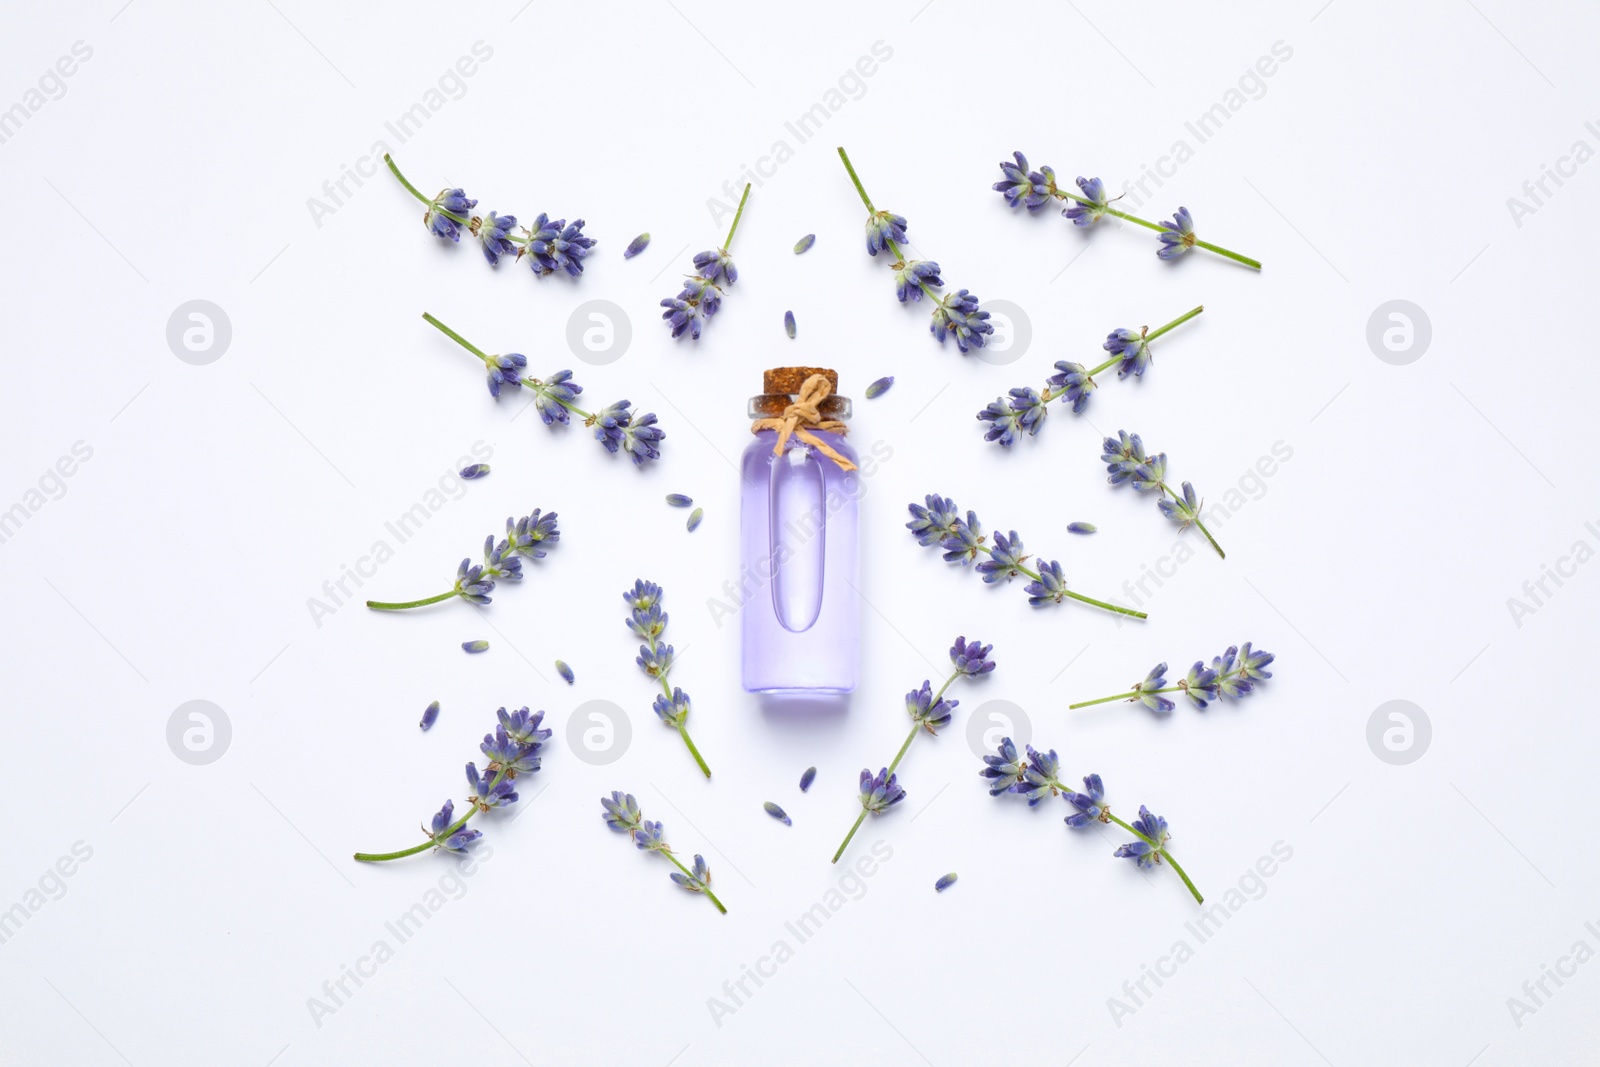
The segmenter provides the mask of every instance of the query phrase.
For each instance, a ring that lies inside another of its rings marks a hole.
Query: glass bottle
[[[860,638],[858,523],[860,471],[844,469],[832,458],[798,435],[801,430],[854,464],[857,458],[842,429],[810,429],[802,418],[781,454],[774,454],[780,433],[770,428],[757,429],[741,460],[741,564],[738,595],[742,634],[742,683],[746,691],[772,693],[846,693],[856,688]],[[750,399],[751,420],[782,419],[809,379],[822,374],[829,382],[829,395],[818,404],[821,419],[842,422],[851,417],[850,399],[833,394],[838,378],[833,370],[787,367],[764,372],[763,395]]]

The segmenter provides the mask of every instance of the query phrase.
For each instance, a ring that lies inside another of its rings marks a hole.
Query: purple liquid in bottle
[[[755,433],[741,460],[741,574],[742,682],[752,692],[845,693],[856,687],[859,661],[859,605],[858,500],[861,490],[859,470],[843,471],[833,459],[794,436],[781,455],[773,454],[779,434],[765,429]],[[811,429],[810,433],[853,463],[858,458],[842,433]],[[769,417],[785,398],[771,393],[751,401],[752,418]],[[849,401],[829,396],[824,417],[840,420],[849,418]]]

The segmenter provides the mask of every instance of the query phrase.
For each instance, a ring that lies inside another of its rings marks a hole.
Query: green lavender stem
[[[1147,613],[1122,607],[1066,590],[1064,595],[1081,602],[1109,611],[1141,619],[1149,618]],[[1036,571],[1021,564],[1017,564],[1015,570],[1037,581],[1043,581]],[[981,544],[976,548],[992,556],[993,552],[989,546]]]
[[[405,188],[416,198],[429,207],[429,210],[449,218],[460,224],[470,226],[472,219],[458,215],[435,204],[434,201],[422,194],[402,173],[392,159],[390,155],[386,153],[383,158],[389,169]]]
[[[1106,809],[1105,815],[1112,821],[1156,850],[1158,856],[1164,858],[1178,875],[1198,903],[1204,903],[1203,896],[1181,866],[1172,856],[1168,850]]]
[[[1053,194],[1059,199],[1069,199],[1093,209],[1107,213],[1157,232],[1164,232],[1164,227],[1107,205],[1099,205],[1080,196],[1057,188]],[[1256,260],[1208,242],[1195,238],[1194,245],[1233,260],[1256,270],[1261,270],[1261,263]]]
[[[743,192],[727,237],[722,246],[722,251],[726,253],[730,252],[733,239],[740,221],[747,200],[751,190],[751,184],[747,183]]]
[[[427,598],[406,602],[381,602],[369,600],[365,603],[369,609],[394,611],[420,607],[444,601],[460,595],[458,590],[451,591]]]
[[[683,865],[670,850],[661,850],[661,852],[688,877],[693,878],[693,872]],[[727,909],[710,889],[708,885],[702,890],[722,914],[727,914]]]
[[[1195,317],[1204,311],[1203,305],[1195,308],[1153,331],[1148,332],[1144,337],[1146,342],[1153,340]],[[1122,355],[1116,355],[1096,366],[1087,372],[1087,377],[1092,380],[1097,375],[1123,360]],[[1066,387],[1054,392],[1046,385],[1041,396],[1041,401],[1046,403],[1062,395],[1067,391]]]
[[[867,208],[870,217],[878,212],[867,193],[844,148],[840,146],[837,151],[860,197]],[[886,238],[885,243],[901,265],[906,261],[906,257],[895,240]],[[941,299],[921,278],[917,278],[916,283],[921,291],[937,305]]]
[[[1068,711],[1086,707],[1121,700],[1136,701],[1146,692],[1135,687],[1127,693],[1116,694],[1092,700],[1071,704]],[[1160,694],[1176,692],[1186,692],[1187,688],[1186,682],[1176,685],[1148,691],[1152,694]],[[1229,671],[1218,674],[1218,683],[1223,682],[1240,674],[1245,669],[1241,666]]]
[[[430,313],[424,312],[422,317],[428,322],[481,360],[488,366],[493,358]],[[558,396],[552,396],[545,391],[543,383],[539,379],[527,377],[519,380],[524,386],[555,402],[585,420],[586,425],[591,424],[594,416],[576,405]]]
[[[397,859],[420,853],[436,846],[436,841],[431,837],[427,841],[407,849],[381,854],[355,853],[353,858],[358,861],[369,862],[379,862]],[[469,805],[467,812],[447,828],[440,837],[446,840],[469,821],[479,810],[476,805]],[[505,777],[505,771],[501,769],[491,784],[489,792]]]
[[[887,768],[888,774],[893,774],[906,754],[910,746],[923,727],[922,723],[914,723],[911,729],[896,755]],[[834,855],[831,862],[837,863],[842,854],[861,825],[868,813],[864,806],[862,811]],[[956,670],[947,678],[933,697],[931,704],[935,706],[961,672]]]
[[[690,737],[684,722],[678,722],[674,726],[705,777],[711,778],[711,771]],[[667,670],[657,676],[670,706],[673,694],[667,678],[670,673],[670,665]],[[657,640],[653,635],[646,638],[652,655],[657,651]]]

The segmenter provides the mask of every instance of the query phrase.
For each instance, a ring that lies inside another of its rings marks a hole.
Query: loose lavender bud
[[[811,248],[816,239],[815,234],[807,234],[798,241],[796,243],[793,250],[796,255],[802,254]]]
[[[895,380],[893,376],[887,376],[878,379],[871,383],[865,390],[866,399],[873,399],[886,393],[893,384]]]
[[[764,802],[763,807],[768,815],[786,825],[792,825],[792,821],[781,806],[773,802]]]
[[[934,887],[937,892],[942,892],[957,881],[958,875],[954,872],[950,872],[940,877],[935,883]]]
[[[466,480],[471,480],[483,477],[490,472],[490,465],[485,463],[478,463],[467,466],[459,472],[459,476]]]
[[[683,494],[674,493],[666,495],[666,501],[669,506],[682,508],[691,506],[694,502],[690,496]]]
[[[703,516],[703,509],[696,507],[687,520],[687,530],[693,532],[701,523]]]
[[[785,331],[790,339],[796,338],[796,322],[795,317],[792,311],[786,311],[784,318]]]
[[[1078,521],[1069,523],[1067,527],[1068,532],[1076,534],[1094,534],[1097,530],[1097,526],[1091,523]]]
[[[559,675],[570,685],[575,684],[575,675],[571,668],[563,661],[558,658],[555,662],[555,667]]]
[[[479,639],[463,642],[461,646],[464,651],[470,654],[481,653],[489,648],[489,641]]]
[[[814,780],[817,772],[816,766],[812,766],[805,771],[800,778],[799,787],[802,792],[807,791]]]
[[[432,727],[436,721],[440,710],[440,701],[433,701],[425,710],[420,721],[419,726],[421,730],[426,731]]]
[[[624,251],[623,255],[624,259],[630,259],[644,250],[649,245],[651,238],[649,233],[646,232],[639,235],[631,241]]]

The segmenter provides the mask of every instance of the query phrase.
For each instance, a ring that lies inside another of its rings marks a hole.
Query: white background
[[[0,948],[0,1063],[617,1063],[1491,1064],[1577,1062],[1594,1048],[1600,964],[1561,959],[1600,950],[1587,677],[1600,568],[1586,563],[1536,606],[1521,589],[1583,540],[1600,549],[1591,439],[1594,190],[1600,164],[1586,163],[1533,201],[1521,189],[1583,142],[1598,150],[1593,11],[1573,4],[1307,2],[1141,8],[822,4],[760,14],[689,0],[593,5],[210,5],[112,1],[6,13],[0,108],[19,102],[78,40],[93,53],[0,149],[10,224],[1,258],[7,315],[0,506],[29,512],[0,548],[6,626],[1,907],[39,905]],[[704,606],[737,571],[737,458],[763,366],[834,365],[857,404],[856,443],[893,448],[863,499],[863,683],[843,713],[776,714],[739,690],[737,629]],[[1168,871],[1149,878],[1111,855],[1119,834],[1065,831],[1060,802],[1038,809],[985,795],[965,727],[986,700],[1010,700],[1071,773],[1102,772],[1121,815],[1146,802],[1171,820],[1175,853],[1231,918],[1203,945],[1185,925],[1201,914]],[[403,600],[447,589],[456,562],[513,513],[559,510],[561,545],[485,611],[458,602],[393,618],[347,603],[318,622],[308,606],[482,440],[494,472],[445,504],[355,595]],[[1074,589],[1112,597],[1181,544],[1199,549],[1152,598],[1144,626],[1074,606],[1040,611],[919,549],[902,528],[906,503],[937,490],[1065,565]],[[484,819],[492,854],[467,878],[439,855],[362,867],[349,854],[412,844],[501,705],[543,707],[558,733],[515,821]],[[855,772],[887,762],[904,734],[903,692],[938,671],[956,633],[992,640],[1000,666],[902,766],[908,801],[863,829],[851,857],[881,841],[893,854],[804,945],[784,927],[839,885],[827,858],[856,813]],[[1262,259],[1259,276],[1211,256],[1161,263],[1149,232],[1022,216],[988,189],[1011,150],[1118,189],[1182,140],[1194,151],[1139,213],[1192,209],[1201,235]],[[600,243],[582,279],[545,278],[429,237],[415,202],[382,172],[332,201],[324,189],[380,140],[427,192],[449,181],[498,211],[584,218]],[[949,283],[1022,308],[1032,339],[987,363],[936,344],[861,243],[862,209],[832,149],[840,143]],[[475,362],[418,318],[429,309],[491,351],[524,351],[535,374],[571,365],[590,398],[630,397],[668,429],[664,459],[644,472],[487,394]],[[1164,340],[1144,381],[1107,381],[1082,419],[1062,409],[1010,454],[983,442],[972,413],[1009,386],[1040,385],[1054,359],[1093,360],[1110,328],[1161,323],[1200,302],[1207,313]],[[782,139],[794,153],[754,191],[734,248],[742,276],[699,345],[669,341],[654,304],[727,225],[708,203]],[[1070,714],[1065,707],[1249,639],[1277,653],[1276,677],[1248,700],[1161,719],[1119,703]],[[1218,530],[1226,562],[1103,475],[1097,440],[1120,427],[1138,431],[1214,504],[1243,481],[1254,496]],[[617,594],[640,575],[663,583],[710,784],[650,711]],[[604,829],[596,798],[630,789],[684,854],[705,853],[729,914],[670,886],[667,865]],[[456,895],[329,1015],[309,1006],[440,882]],[[597,698],[627,709],[632,746],[609,767],[575,759],[564,733],[573,708]],[[577,361],[564,339],[573,308],[610,299],[631,319],[632,345],[607,367]],[[209,366],[181,362],[165,340],[173,309],[200,298],[225,310],[233,340]],[[233,736],[222,759],[193,767],[168,748],[168,718],[196,698],[224,708]],[[1417,362],[1391,366],[1368,348],[1368,318],[1392,298],[1422,307],[1433,339]],[[1392,766],[1368,748],[1368,718],[1394,698],[1423,708],[1433,735],[1421,760]],[[479,42],[493,52],[403,146],[386,129]],[[892,52],[806,144],[786,129],[880,41]],[[1276,41],[1292,51],[1203,145],[1184,125],[1221,102]],[[782,939],[795,953],[729,1015],[710,1004]],[[661,498],[689,492],[707,511],[693,536]],[[1247,475],[1278,441],[1293,452],[1259,487]],[[30,498],[78,441],[93,457]],[[46,873],[80,841],[93,855],[58,882]],[[1250,874],[1278,843],[1293,854],[1260,881]],[[888,373],[897,385],[869,404],[861,390]],[[445,706],[430,734],[415,723],[432,699]],[[622,247],[648,229],[650,249],[624,263]]]

